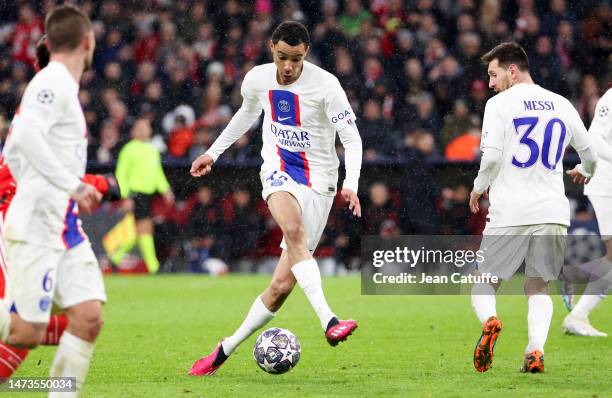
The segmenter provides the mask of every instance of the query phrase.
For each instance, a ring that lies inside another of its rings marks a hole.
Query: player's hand
[[[567,171],[566,174],[569,175],[574,183],[582,185],[584,184],[588,184],[590,180],[590,178],[586,177],[581,173],[582,169],[581,165],[579,163],[574,169],[570,170]]]
[[[213,160],[211,156],[206,154],[201,155],[193,161],[192,166],[190,172],[193,177],[199,177],[204,176],[210,173],[212,168]]]
[[[359,199],[356,193],[350,189],[346,188],[341,190],[341,195],[345,201],[349,202],[349,210],[352,211],[353,215],[357,217],[361,217],[361,208]]]
[[[472,191],[470,195],[469,206],[472,213],[475,214],[479,212],[479,201],[482,194]]]
[[[71,194],[71,198],[76,202],[81,213],[88,214],[92,213],[96,207],[98,207],[102,199],[102,194],[92,185],[85,183],[81,183],[75,191]]]

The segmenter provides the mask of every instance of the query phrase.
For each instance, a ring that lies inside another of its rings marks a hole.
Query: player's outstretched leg
[[[189,374],[195,376],[210,376],[214,374],[243,341],[247,339],[252,334],[266,324],[275,316],[275,312],[270,311],[265,305],[261,296],[258,296],[252,305],[245,319],[238,329],[230,336],[221,341],[210,354],[196,361],[189,370]]]
[[[291,270],[298,284],[302,289],[312,307],[319,319],[329,345],[335,346],[348,338],[358,326],[355,320],[339,320],[331,310],[326,300],[322,287],[322,282],[319,267],[309,250],[305,229],[300,206],[296,198],[288,192],[281,191],[272,193],[268,198],[268,206],[274,219],[282,230],[289,261],[292,265]],[[309,222],[317,222],[317,220],[309,220]]]
[[[273,318],[291,292],[296,282],[291,270],[291,265],[288,258],[287,252],[283,250],[269,286],[262,294],[256,298],[243,322],[235,332],[230,336],[222,340],[211,353],[195,362],[189,371],[189,375],[200,376],[210,376],[214,374],[243,341],[265,325]]]

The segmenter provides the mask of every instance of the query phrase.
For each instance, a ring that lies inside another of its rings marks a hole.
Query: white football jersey
[[[498,174],[490,185],[490,204],[488,220],[491,227],[501,227],[552,223],[566,225],[570,225],[570,215],[569,202],[565,195],[562,160],[568,143],[578,150],[586,150],[591,144],[588,134],[576,110],[568,100],[561,96],[534,84],[517,84],[493,97],[487,102],[484,115],[482,131],[481,148],[496,148],[502,151],[502,159]]]
[[[595,114],[589,129],[589,134],[598,134],[612,147],[612,89],[608,89],[606,93],[600,98],[596,106]],[[599,158],[596,172],[589,184],[585,185],[584,192],[586,195],[607,196],[612,196],[612,163]]]
[[[277,69],[274,63],[256,66],[246,75],[242,85],[242,94],[244,102],[255,102],[265,111],[262,129],[263,143],[261,154],[264,161],[261,171],[265,173],[280,170],[287,172],[297,183],[309,186],[318,193],[326,195],[334,195],[336,191],[339,161],[335,149],[336,132],[344,123],[354,123],[355,116],[344,91],[336,77],[312,63],[304,62],[303,70],[297,81],[289,85],[280,85],[277,81]]]
[[[17,190],[5,218],[5,239],[23,241],[60,249],[71,248],[87,239],[80,226],[77,204],[70,198],[70,193],[77,188],[85,172],[87,149],[87,134],[86,123],[78,97],[79,86],[63,63],[52,61],[34,77],[25,90],[19,109],[13,120],[4,153],[8,165],[17,183]]]

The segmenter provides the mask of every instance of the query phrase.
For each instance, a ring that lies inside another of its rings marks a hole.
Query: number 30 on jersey
[[[522,117],[513,119],[515,130],[519,135],[519,128],[523,126],[528,126],[520,139],[520,144],[528,146],[529,152],[528,160],[522,161],[515,156],[512,157],[512,164],[517,167],[522,168],[527,168],[533,166],[540,158],[544,167],[551,170],[555,169],[563,154],[564,145],[566,133],[566,127],[563,121],[557,118],[553,118],[548,121],[544,129],[544,134],[542,148],[540,149],[538,143],[530,136],[539,122],[539,117]],[[553,163],[550,162],[550,153],[553,130],[557,124],[560,129],[560,134]]]

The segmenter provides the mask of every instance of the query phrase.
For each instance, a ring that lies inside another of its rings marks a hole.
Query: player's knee
[[[284,237],[288,243],[298,243],[304,241],[304,228],[303,224],[300,219],[299,220],[291,221],[286,224],[283,233]]]
[[[69,323],[69,330],[75,335],[80,338],[89,342],[94,342],[99,334],[103,325],[103,322],[101,314],[87,314],[77,318]]]
[[[549,282],[545,281],[541,278],[536,278],[528,277],[525,283],[524,288],[525,295],[530,296],[538,294],[549,294]]]
[[[73,309],[68,313],[69,323],[68,330],[77,337],[90,342],[94,342],[99,334],[103,325],[103,320],[102,316],[101,305],[91,303],[93,304],[84,305]]]

